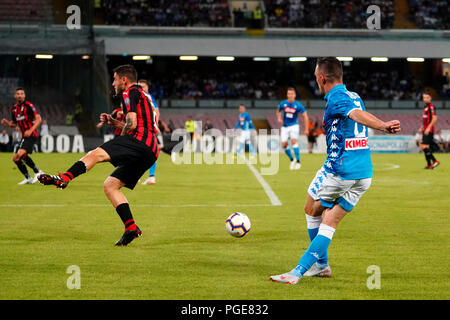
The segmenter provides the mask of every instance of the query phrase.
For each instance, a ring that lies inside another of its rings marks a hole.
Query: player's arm
[[[426,135],[428,135],[429,134],[431,129],[435,124],[437,121],[437,117],[434,113],[432,116],[432,119],[430,123],[427,128],[426,127],[423,133]]]
[[[2,124],[6,125],[10,127],[14,127],[18,124],[14,121],[10,121],[4,118],[1,120],[1,124]]]
[[[130,112],[128,113],[127,113],[124,126],[122,130],[121,135],[125,135],[128,134],[134,130],[137,126],[137,114],[134,112]]]
[[[349,112],[348,117],[358,123],[370,128],[393,134],[397,133],[401,131],[400,121],[396,120],[385,122],[379,119],[373,115],[365,111],[358,109],[354,109]]]
[[[305,129],[304,130],[305,135],[308,136],[309,134],[309,120],[306,110],[305,112],[300,115],[302,115]]]
[[[276,114],[277,121],[281,124],[283,123],[283,122],[280,109],[277,109]]]

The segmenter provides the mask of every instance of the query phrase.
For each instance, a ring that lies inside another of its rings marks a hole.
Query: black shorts
[[[31,154],[33,152],[33,148],[36,143],[37,143],[38,139],[37,137],[24,137],[20,142],[17,150],[22,149],[26,150],[28,154]]]
[[[119,136],[101,145],[100,147],[107,152],[111,159],[110,161],[116,168],[110,176],[114,177],[125,183],[126,188],[133,189],[142,175],[153,165],[157,158],[157,148],[155,153],[151,148],[129,135]]]
[[[434,133],[430,133],[427,135],[423,134],[422,139],[422,144],[429,145],[435,144],[434,143],[434,138],[433,140],[434,136],[433,138]]]
[[[308,142],[312,143],[316,143],[316,136],[308,135],[308,139],[307,137]]]

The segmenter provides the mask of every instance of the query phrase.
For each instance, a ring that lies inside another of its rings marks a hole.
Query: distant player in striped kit
[[[433,169],[439,165],[440,163],[434,156],[432,152],[431,147],[434,143],[435,124],[437,121],[437,117],[435,108],[433,104],[431,103],[432,99],[431,95],[425,92],[422,96],[424,104],[423,115],[423,125],[419,131],[423,134],[421,142],[419,146],[424,153],[427,164],[426,169]]]
[[[290,170],[297,170],[301,168],[300,155],[300,150],[298,142],[300,127],[298,121],[298,114],[302,115],[304,123],[304,132],[307,137],[309,133],[309,119],[305,108],[299,101],[295,100],[296,96],[295,88],[289,87],[287,90],[287,99],[280,102],[276,112],[277,119],[280,124],[282,124],[281,131],[281,142],[286,154],[289,158],[291,162],[290,166]],[[296,158],[294,159],[288,144],[289,138],[291,141],[293,150]],[[281,112],[283,112],[283,119],[281,116]]]
[[[85,173],[100,162],[109,162],[117,168],[104,182],[104,192],[125,225],[125,230],[121,238],[116,242],[116,246],[125,246],[143,233],[135,223],[127,199],[119,189],[125,187],[133,189],[143,173],[149,169],[157,159],[159,153],[153,110],[151,102],[148,97],[137,83],[137,73],[133,65],[123,65],[114,69],[114,80],[113,85],[117,94],[121,94],[125,123],[121,122],[110,117],[103,117],[102,122],[109,122],[116,127],[122,128],[121,136],[115,138],[103,144],[82,158],[62,174],[54,175],[43,174],[38,176],[39,181],[45,185],[54,185],[58,188],[64,189],[74,179],[78,176]]]
[[[17,151],[14,155],[12,160],[17,166],[20,172],[25,176],[24,180],[18,183],[20,185],[36,183],[38,175],[42,173],[29,155],[33,152],[33,147],[38,141],[37,127],[41,124],[41,117],[37,112],[33,104],[25,100],[25,92],[23,88],[17,88],[14,95],[16,102],[12,108],[11,115],[12,120],[2,119],[1,123],[13,128],[17,126],[20,128],[23,137],[20,143]],[[25,164],[29,166],[35,173],[34,179],[30,176],[26,167]]]

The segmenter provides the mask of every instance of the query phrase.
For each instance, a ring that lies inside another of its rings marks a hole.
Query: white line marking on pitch
[[[177,207],[181,208],[188,207],[260,207],[273,206],[270,204],[182,204],[178,205],[160,204],[132,204],[131,207],[165,207],[170,208]],[[106,203],[104,204],[85,204],[75,203],[73,204],[0,204],[0,207],[69,207],[67,206],[76,207],[111,207],[111,205]]]
[[[377,168],[375,163],[374,170],[379,171],[385,171],[399,169],[400,167],[401,166],[396,164],[384,163],[391,166],[387,167],[388,168]]]
[[[258,181],[261,185],[269,198],[273,206],[281,206],[282,204],[281,202],[270,186],[264,179],[262,176],[246,158],[246,163],[247,165],[253,173]]]

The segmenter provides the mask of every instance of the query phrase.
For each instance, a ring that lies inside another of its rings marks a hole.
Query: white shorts
[[[332,208],[335,204],[339,204],[347,212],[352,210],[362,196],[370,187],[372,178],[353,180],[342,180],[339,176],[326,172],[323,167],[318,170],[308,189],[308,194],[315,200],[320,200],[323,207]]]
[[[299,125],[297,124],[298,125],[286,126],[288,127],[282,126],[281,129],[281,142],[287,142],[289,137],[292,141],[293,139],[298,140],[299,134]]]
[[[238,138],[238,141],[241,143],[246,143],[244,142],[248,141],[250,142],[251,132],[248,130],[242,130]]]

